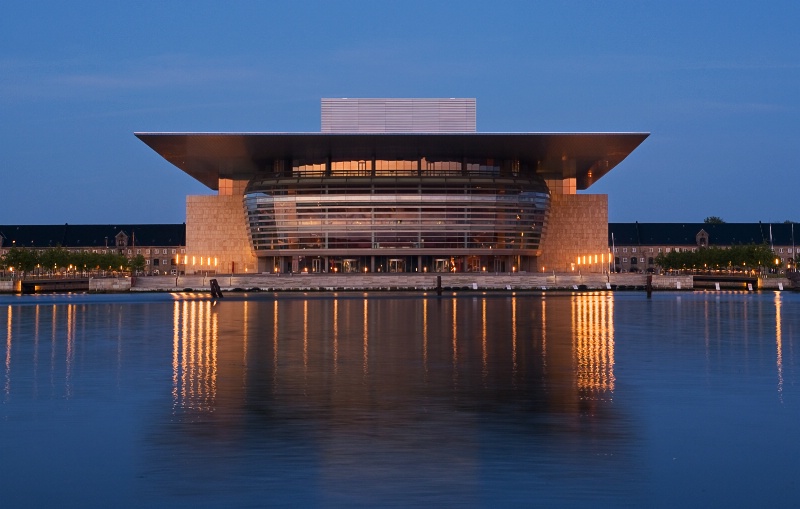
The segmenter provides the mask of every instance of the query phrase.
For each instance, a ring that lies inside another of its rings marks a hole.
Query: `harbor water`
[[[0,498],[3,508],[58,507],[790,507],[800,499],[800,386],[800,294],[787,292],[676,292],[662,293],[556,292],[358,293],[284,293],[229,294],[217,301],[198,294],[158,294],[0,296],[0,329],[3,333],[0,391]]]

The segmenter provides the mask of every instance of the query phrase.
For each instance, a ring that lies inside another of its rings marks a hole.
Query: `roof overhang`
[[[391,159],[484,158],[517,159],[547,179],[575,178],[577,189],[586,189],[621,162],[648,137],[649,133],[444,133],[374,134],[284,133],[147,133],[137,132],[136,136],[169,162],[215,191],[220,178],[242,179],[254,176],[270,167],[272,161],[282,159],[331,160]]]

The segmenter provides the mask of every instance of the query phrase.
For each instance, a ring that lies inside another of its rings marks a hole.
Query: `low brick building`
[[[141,254],[145,259],[145,275],[177,275],[185,272],[186,240],[186,231],[185,224],[130,224],[108,225],[65,225],[0,225],[0,256],[4,256],[12,247],[33,249],[41,253],[48,249],[63,248],[71,252],[89,252],[103,254],[116,254],[131,258]]]
[[[793,269],[797,252],[794,234],[794,223],[642,223],[609,223],[608,247],[614,259],[614,271],[619,272],[659,272],[656,262],[658,254],[689,250],[693,251],[706,247],[728,247],[754,244],[759,245],[768,245],[774,252],[782,267]]]

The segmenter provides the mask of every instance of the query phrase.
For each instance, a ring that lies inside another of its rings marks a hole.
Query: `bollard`
[[[442,278],[439,274],[437,277],[436,291],[438,296],[441,296],[442,294]]]
[[[215,298],[223,298],[223,295],[221,291],[220,287],[216,279],[211,279],[210,281],[211,293],[212,297]]]

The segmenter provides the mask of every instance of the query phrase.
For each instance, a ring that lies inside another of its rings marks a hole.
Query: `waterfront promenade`
[[[472,289],[487,290],[573,289],[598,290],[619,286],[644,287],[646,280],[644,275],[628,274],[623,277],[619,275],[594,274],[588,275],[573,274],[441,273],[411,274],[407,273],[357,274],[285,274],[195,276],[137,278],[133,282],[131,291],[150,291],[154,290],[171,291],[189,288],[196,290],[209,289],[211,279],[216,279],[223,291],[237,289],[248,290],[256,288],[266,291],[387,290],[411,290],[434,291],[441,276],[441,287],[446,290]]]
[[[596,274],[551,273],[547,274],[509,273],[437,273],[414,274],[404,273],[388,274],[297,274],[220,275],[156,276],[105,278],[93,278],[88,280],[90,292],[153,292],[210,291],[211,280],[216,279],[222,291],[368,291],[383,290],[436,291],[439,276],[444,291],[462,290],[561,290],[574,291],[635,290],[644,291],[647,283],[647,275],[626,273]],[[689,291],[699,288],[692,275],[653,275],[652,285],[653,291]],[[785,278],[759,278],[753,286],[753,290],[766,290],[793,289],[791,282]],[[19,293],[19,281],[0,281],[0,293]],[[746,284],[722,282],[721,289],[748,289]]]
[[[210,279],[216,279],[223,291],[238,290],[289,291],[406,290],[435,291],[440,276],[442,290],[638,290],[644,290],[648,277],[643,274],[593,274],[469,273],[417,274],[399,273],[395,274],[276,274],[158,277],[136,278],[131,286],[131,291],[181,291],[186,289],[206,291],[210,289]],[[653,290],[694,290],[692,275],[655,275],[652,279]],[[778,289],[780,284],[786,289],[791,288],[787,279],[770,278],[759,280],[756,289]]]

